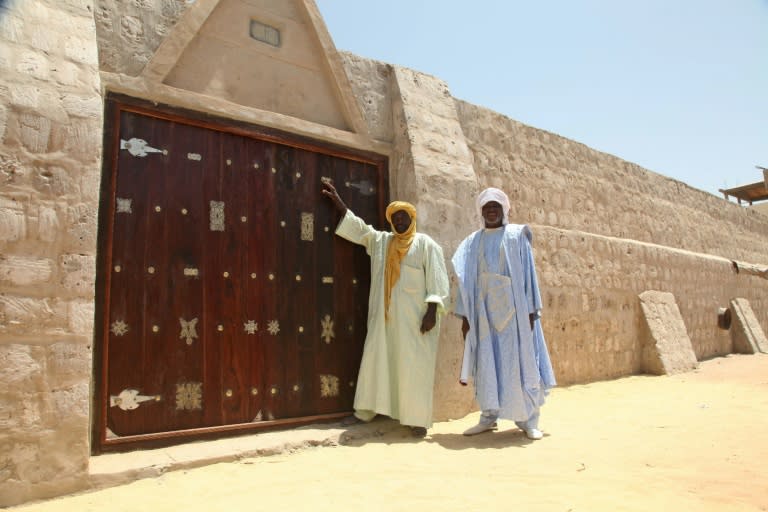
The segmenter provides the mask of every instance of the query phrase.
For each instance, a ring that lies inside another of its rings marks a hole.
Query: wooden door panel
[[[272,380],[270,373],[274,371],[275,365],[271,364],[267,349],[272,342],[268,329],[269,322],[276,318],[274,298],[277,290],[273,275],[278,261],[278,247],[271,239],[272,233],[266,230],[266,226],[274,226],[278,221],[276,214],[275,196],[273,185],[274,176],[271,172],[274,146],[261,141],[256,141],[248,145],[248,162],[250,166],[246,179],[250,195],[247,212],[252,234],[248,241],[247,258],[247,281],[245,285],[245,302],[244,306],[246,322],[253,321],[249,328],[254,332],[248,336],[249,358],[251,369],[249,384],[250,395],[248,417],[249,421],[262,421],[268,418],[268,402],[273,399],[269,394],[269,384]]]
[[[293,396],[294,377],[296,373],[296,326],[292,321],[292,315],[295,305],[290,299],[295,296],[296,286],[293,277],[297,269],[298,250],[290,250],[296,227],[293,218],[295,209],[291,208],[290,200],[295,198],[293,183],[294,179],[291,172],[293,161],[293,148],[276,147],[271,168],[274,189],[276,193],[274,199],[276,206],[275,217],[276,223],[271,226],[274,230],[271,239],[277,246],[279,253],[279,258],[271,272],[275,284],[274,295],[270,298],[275,305],[274,325],[277,330],[269,336],[267,357],[274,371],[270,372],[272,378],[269,382],[270,403],[267,410],[267,419],[276,419],[290,417],[293,408],[290,400]]]
[[[163,204],[166,214],[166,239],[146,242],[161,247],[168,255],[162,283],[168,295],[168,301],[150,305],[164,318],[163,342],[155,347],[154,354],[149,351],[151,373],[156,376],[167,400],[161,414],[153,415],[153,432],[162,432],[172,428],[185,429],[196,428],[203,424],[203,414],[207,404],[204,395],[201,402],[197,400],[196,390],[204,380],[204,302],[207,271],[203,257],[205,244],[203,227],[208,225],[208,218],[203,177],[206,171],[204,157],[207,138],[216,136],[187,125],[151,119],[147,122],[168,126],[168,164],[163,170],[166,182]]]
[[[379,226],[387,189],[383,161],[347,158],[339,150],[258,135],[209,122],[198,122],[117,103],[115,136],[103,207],[102,238],[109,241],[100,264],[106,286],[97,292],[104,300],[101,372],[102,384],[97,392],[98,410],[104,411],[98,425],[98,449],[118,449],[150,438],[181,437],[201,432],[254,428],[350,411],[365,332],[370,260],[363,249],[334,236],[338,217],[321,191],[321,178],[332,178],[355,213]],[[144,144],[145,152],[131,150]]]
[[[160,397],[157,401],[147,400],[137,409],[131,410],[112,405],[109,426],[111,432],[120,436],[144,432],[153,427],[150,418],[164,409],[161,402],[165,394],[152,369],[147,367],[148,352],[153,350],[152,339],[148,339],[148,332],[157,321],[156,312],[146,306],[157,300],[158,288],[154,286],[150,269],[157,265],[157,254],[152,252],[146,241],[153,239],[162,240],[162,221],[157,221],[158,213],[154,211],[164,186],[157,171],[163,167],[154,159],[136,159],[127,150],[118,154],[118,167],[125,170],[117,176],[116,197],[117,205],[114,221],[112,283],[110,298],[109,323],[113,327],[110,331],[109,357],[113,371],[109,373],[109,396],[122,402],[121,393],[132,389],[146,397]],[[140,133],[151,140],[166,137],[162,125],[152,124],[137,116],[126,116],[121,119],[120,133],[127,134],[123,140],[130,141],[133,133]],[[134,377],[138,374],[150,377],[139,382]],[[124,332],[114,328],[121,325]]]

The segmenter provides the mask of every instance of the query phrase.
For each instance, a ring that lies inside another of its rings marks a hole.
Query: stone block
[[[97,204],[100,194],[100,180],[101,176],[98,172],[98,168],[94,166],[93,172],[86,173],[81,176],[79,185],[81,193],[81,199],[84,201]]]
[[[0,255],[0,282],[6,282],[16,286],[25,286],[44,283],[49,281],[53,272],[53,261],[49,259],[9,255],[8,256]]]
[[[40,102],[40,88],[26,84],[10,83],[8,86],[10,105],[22,109],[30,109],[34,110],[38,109]]]
[[[71,118],[67,124],[53,124],[52,129],[50,147],[51,151],[61,151],[66,153],[74,159],[84,162],[96,162],[100,156],[101,138],[100,122],[91,118]]]
[[[40,393],[32,393],[25,389],[20,387],[15,389],[3,391],[0,395],[0,431],[9,432],[18,432],[35,430],[40,428],[42,424],[42,405]]]
[[[680,311],[676,303],[674,295],[670,293],[650,290],[639,294],[641,308],[647,329],[643,341],[642,368],[644,372],[660,375],[682,373],[696,368],[698,363]]]
[[[89,397],[90,373],[86,367],[86,372],[81,377],[79,382],[66,387],[53,390],[44,396],[49,402],[49,406],[46,411],[48,415],[44,420],[54,428],[60,428],[66,426],[74,430],[82,429],[87,430],[90,402]]]
[[[82,203],[69,207],[67,213],[67,222],[68,226],[66,238],[65,250],[80,253],[91,251],[96,247],[97,229],[97,212],[95,206]]]
[[[64,94],[61,99],[63,107],[68,114],[73,117],[100,118],[103,106],[101,98],[95,94],[86,96],[73,94]]]
[[[92,44],[91,40],[72,35],[68,35],[64,37],[63,47],[65,56],[75,62],[91,66],[95,68],[98,64],[96,45]]]
[[[77,65],[71,62],[63,60],[58,60],[52,67],[51,74],[52,78],[57,84],[65,86],[73,86],[77,84],[80,71],[80,67]]]
[[[27,231],[27,226],[26,217],[22,203],[16,200],[0,197],[0,242],[10,242],[22,240],[26,237]]]
[[[121,16],[120,23],[119,36],[123,43],[132,47],[137,47],[141,45],[145,37],[143,24],[141,19],[137,17],[128,15]]]
[[[45,363],[42,350],[38,347],[19,344],[2,344],[0,348],[0,368],[13,370],[0,372],[0,389],[9,392],[19,391],[25,393],[33,392],[42,388],[44,367]]]
[[[90,301],[71,301],[68,306],[68,330],[73,334],[90,338],[93,332],[95,308],[94,302]]]
[[[753,354],[759,352],[768,353],[768,340],[748,300],[743,298],[736,298],[731,300],[732,321],[731,326],[731,335],[733,346],[733,351],[737,353]]]
[[[96,225],[77,224],[70,227],[69,231],[64,239],[65,241],[63,248],[68,251],[75,252],[85,252],[93,250],[96,245]]]
[[[67,208],[67,222],[71,227],[79,224],[94,225],[96,224],[98,215],[97,210],[97,205],[82,203],[76,203]]]
[[[63,332],[66,325],[67,313],[67,307],[66,303],[56,299],[24,297],[3,293],[0,297],[0,332],[7,334],[36,334],[53,330]]]
[[[50,206],[41,205],[38,214],[38,239],[44,242],[54,242],[58,237],[60,230],[60,225],[56,209]]]
[[[22,185],[26,181],[28,172],[27,168],[14,156],[0,154],[0,175],[5,185]],[[6,199],[13,200],[13,198],[6,194]],[[2,92],[0,87],[0,93]]]
[[[57,388],[76,385],[77,387],[61,395],[61,398],[55,400],[57,404],[68,403],[67,408],[71,409],[84,410],[87,417],[88,398],[87,394],[91,373],[91,351],[88,345],[81,343],[59,342],[48,347],[47,358],[46,377],[49,387]],[[85,385],[85,394],[82,398],[83,404],[68,404],[73,401],[71,397],[78,397]],[[62,406],[58,406],[56,410],[62,410]],[[54,394],[63,392],[56,390]]]
[[[95,277],[95,257],[81,254],[65,254],[60,256],[61,284],[67,291],[76,293],[81,296],[92,297],[94,293]]]
[[[59,43],[59,38],[62,31],[52,30],[50,26],[39,22],[38,24],[28,29],[25,38],[26,44],[30,47],[45,53],[47,58],[58,55],[62,52]],[[71,30],[69,27],[67,30]]]
[[[27,50],[19,53],[16,63],[16,70],[19,74],[30,76],[36,79],[46,81],[49,76],[49,70],[48,59],[43,55],[37,52]]]
[[[57,198],[76,195],[78,191],[78,187],[76,177],[66,169],[62,167],[54,165],[47,165],[36,169],[34,176],[35,188],[42,193],[48,194],[52,197]]]
[[[40,90],[38,97],[39,108],[37,111],[55,123],[66,124],[71,122],[70,118],[63,106],[60,95],[60,91],[54,87],[51,87]]]
[[[24,147],[31,152],[36,153],[44,153],[48,152],[51,129],[51,121],[46,117],[40,115],[29,113],[24,113],[19,116],[20,134],[20,140]]]

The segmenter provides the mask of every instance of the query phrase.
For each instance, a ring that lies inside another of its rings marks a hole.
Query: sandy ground
[[[542,410],[541,426],[546,436],[540,441],[528,441],[512,422],[500,422],[500,431],[469,438],[460,434],[477,421],[477,412],[459,420],[436,424],[425,440],[414,440],[401,428],[377,438],[354,441],[351,445],[316,448],[168,473],[159,478],[139,480],[130,484],[7,510],[36,511],[298,511],[364,510],[369,511],[494,511],[499,510],[590,511],[768,511],[768,355],[726,357],[705,361],[695,372],[669,377],[642,376],[555,389]]]

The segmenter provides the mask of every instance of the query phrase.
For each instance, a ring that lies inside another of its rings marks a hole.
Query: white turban
[[[510,208],[510,204],[508,196],[500,189],[491,187],[492,188],[487,188],[480,193],[476,201],[476,206],[481,218],[481,222],[483,222],[482,209],[483,206],[488,203],[494,201],[500,204],[503,210],[503,219],[502,224],[508,224],[508,215]]]

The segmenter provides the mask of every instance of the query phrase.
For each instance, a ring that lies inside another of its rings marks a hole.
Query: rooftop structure
[[[764,179],[761,181],[728,189],[718,189],[723,193],[726,200],[732,197],[736,198],[740,205],[745,200],[750,206],[755,202],[768,200],[768,168],[757,166],[757,168],[762,170]]]

